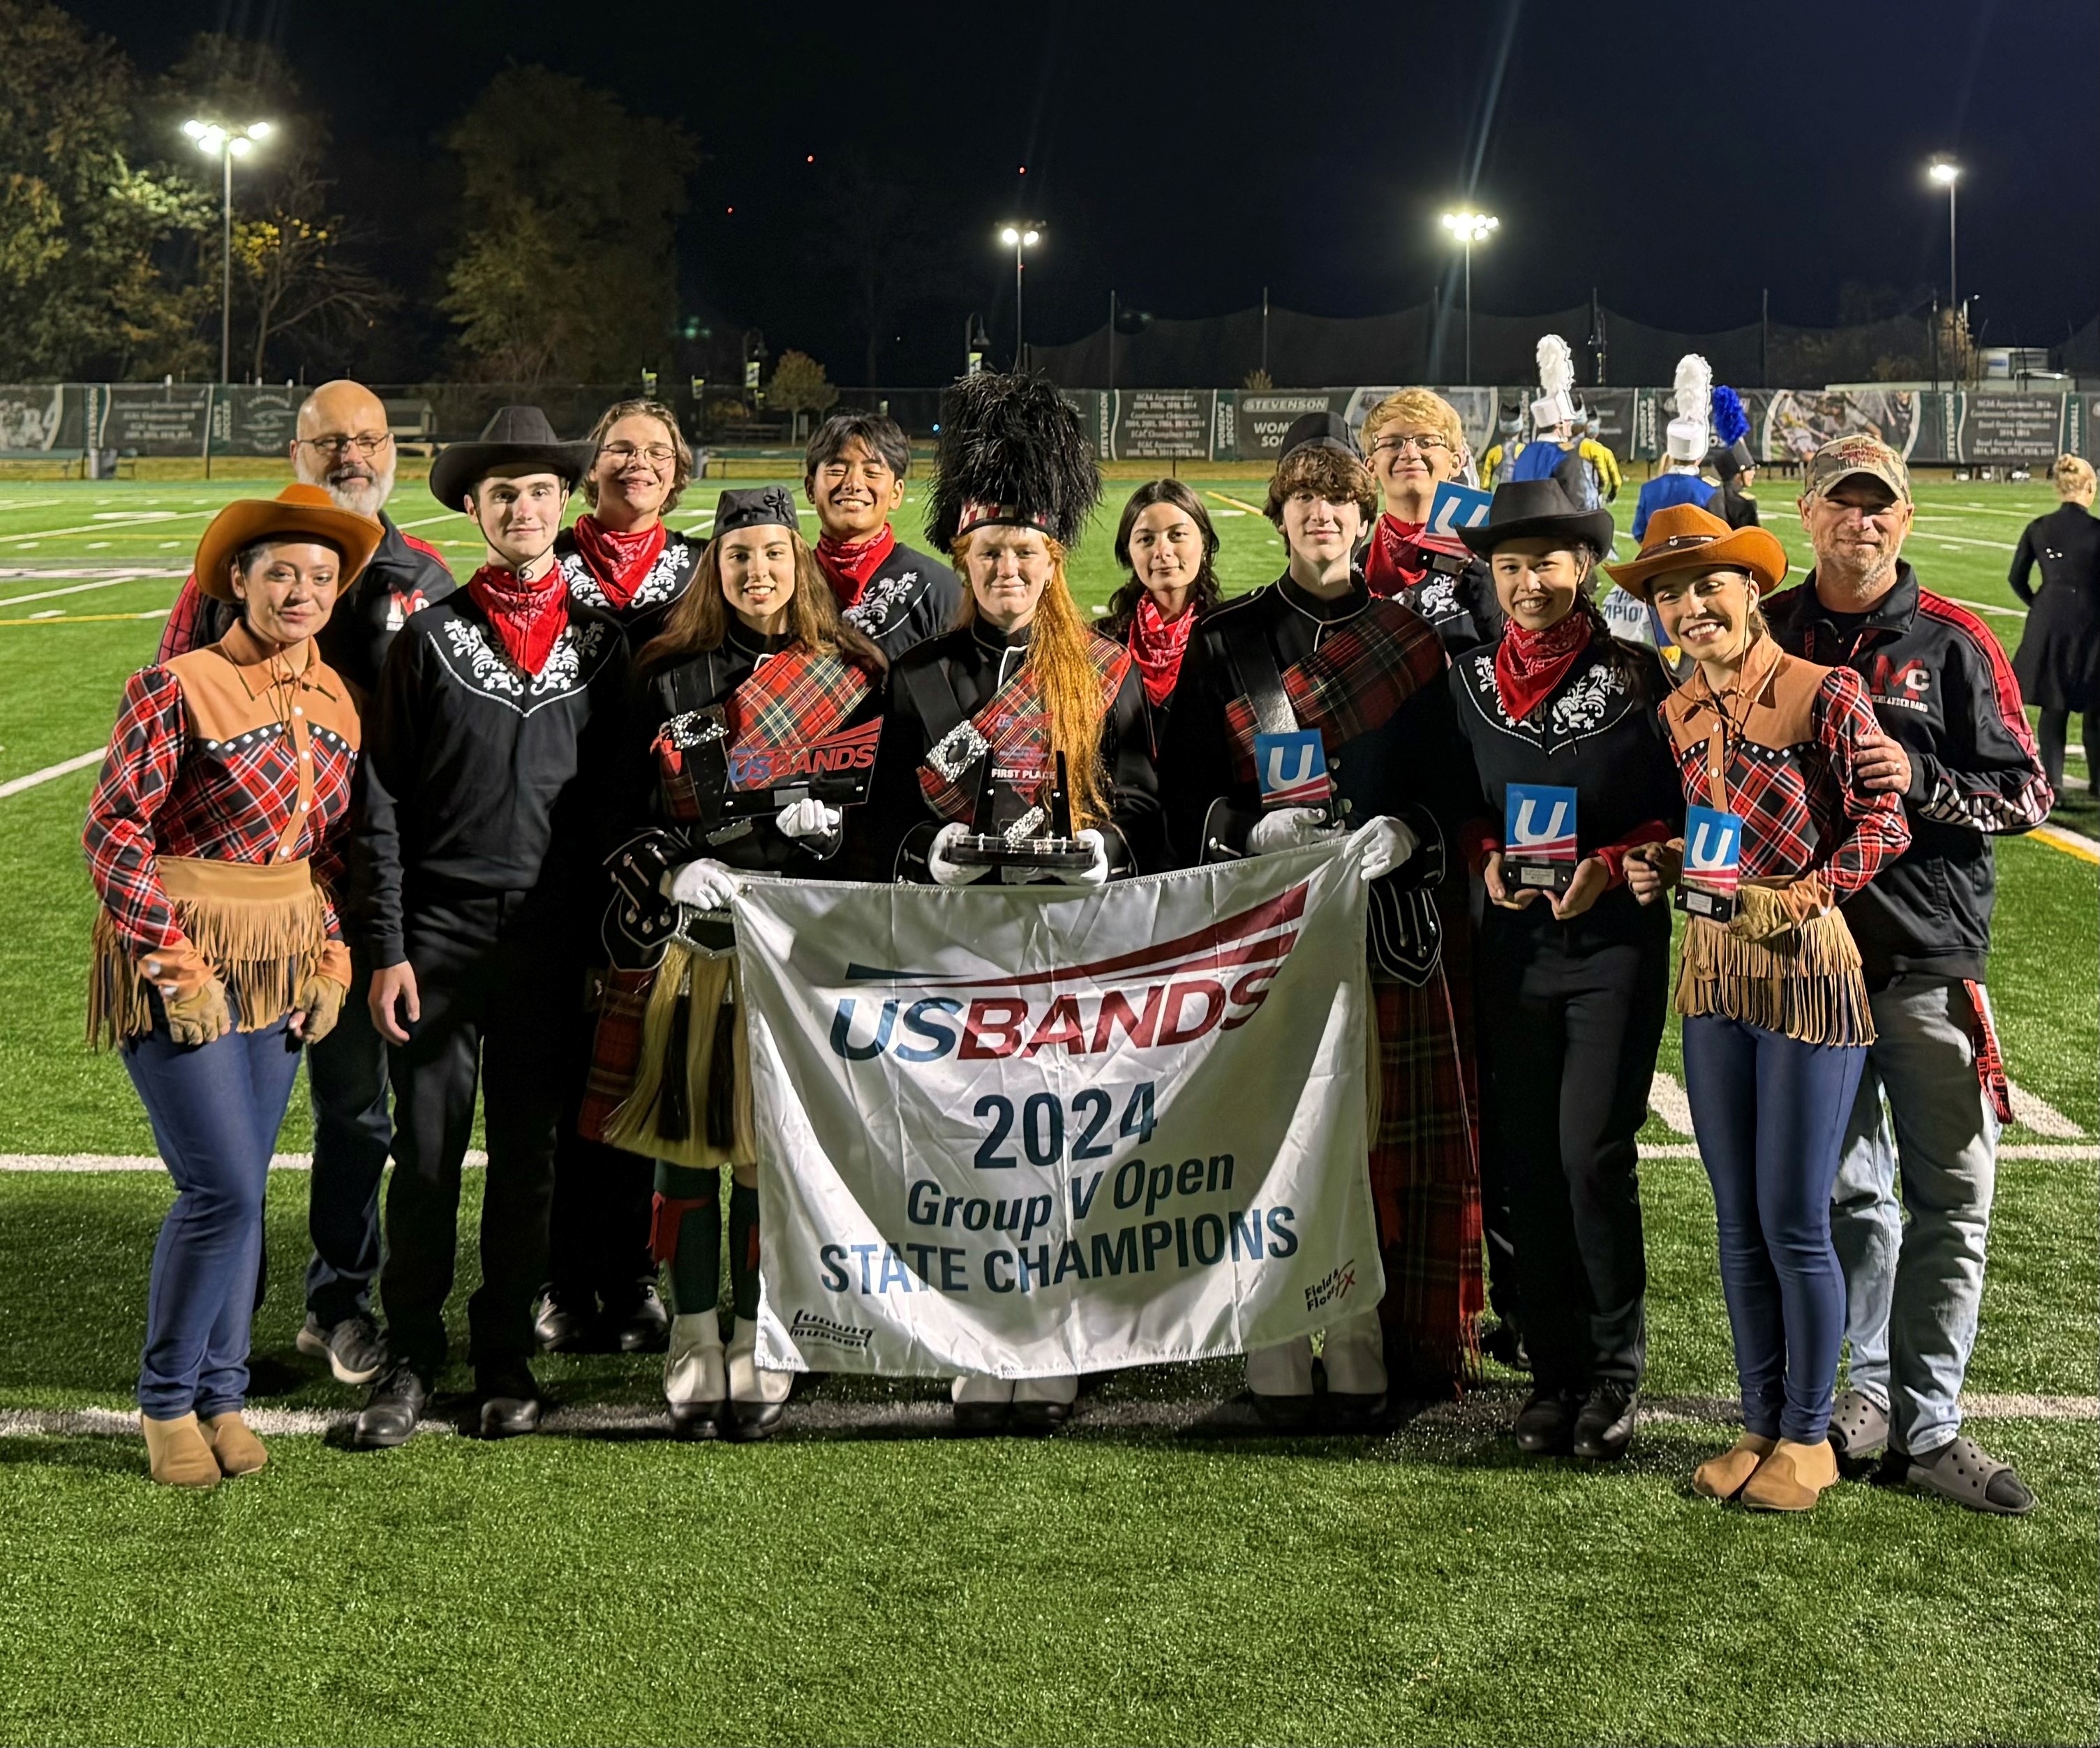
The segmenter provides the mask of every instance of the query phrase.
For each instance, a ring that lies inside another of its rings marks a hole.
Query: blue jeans
[[[1702,1015],[1684,1020],[1683,1050],[1688,1094],[1700,1151],[1715,1195],[1721,1276],[1733,1336],[1746,1432],[1813,1445],[1826,1437],[1845,1323],[1845,1286],[1832,1244],[1829,1203],[1844,1128],[1864,1065],[1864,1049],[1814,1045],[1730,1019]]]
[[[1846,1282],[1851,1385],[1890,1412],[1893,1442],[1914,1455],[1937,1451],[1961,1431],[1959,1396],[1978,1330],[2000,1125],[1977,1080],[1968,993],[1961,980],[1910,974],[1871,997],[1877,1034],[1848,1122],[1833,1209],[1833,1234]]]
[[[172,1042],[162,1019],[153,1032],[123,1048],[123,1061],[151,1120],[158,1149],[179,1191],[159,1232],[150,1275],[147,1335],[136,1397],[142,1411],[155,1420],[221,1414],[242,1407],[249,1380],[247,1361],[262,1244],[262,1213],[269,1162],[295,1078],[299,1050],[284,1019],[252,1033],[230,1033],[209,1045],[183,1047]]]

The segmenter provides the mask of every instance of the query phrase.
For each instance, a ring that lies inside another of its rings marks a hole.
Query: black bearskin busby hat
[[[1052,384],[1040,377],[1017,373],[982,373],[956,384],[944,398],[926,527],[937,551],[946,554],[962,535],[977,527],[998,524],[1037,528],[1069,550],[1076,544],[1102,493],[1102,482],[1092,445],[1078,412]]]

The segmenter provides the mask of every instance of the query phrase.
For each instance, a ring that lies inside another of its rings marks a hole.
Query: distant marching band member
[[[1876,1033],[1846,1131],[1833,1211],[1833,1234],[1848,1289],[1849,1386],[1832,1416],[1832,1440],[1849,1466],[1886,1446],[1883,1477],[1989,1514],[2024,1515],[2036,1496],[2016,1470],[1962,1431],[1961,1389],[1979,1326],[1999,1135],[2013,1108],[1986,985],[1996,888],[1994,839],[2041,825],[2054,799],[2027,721],[2019,685],[1995,636],[1968,608],[1926,589],[1901,552],[1912,517],[1908,473],[1900,456],[1873,437],[1858,432],[1825,444],[1807,463],[1798,511],[1817,561],[1803,584],[1770,603],[1774,636],[1790,653],[1842,665],[1860,676],[1879,724],[1860,761],[1868,791],[1899,798],[1912,833],[1910,848],[1843,905],[1864,961]]]
[[[668,1270],[672,1316],[664,1383],[674,1432],[688,1438],[765,1438],[779,1425],[794,1376],[756,1365],[760,1248],[757,1165],[739,983],[727,932],[711,954],[672,936],[672,900],[706,912],[726,906],[733,888],[726,865],[809,877],[832,874],[845,834],[841,808],[808,799],[752,821],[717,820],[712,795],[699,787],[698,735],[719,709],[729,758],[801,746],[880,718],[885,662],[878,647],[840,616],[783,488],[723,491],[694,585],[637,657],[633,726],[622,760],[648,773],[655,823],[615,856],[616,893],[604,928],[614,966],[580,1125],[585,1135],[654,1160],[653,1255]],[[735,1325],[726,1354],[718,1318],[722,1222],[719,1175],[724,1164],[733,1169],[727,1227]]]
[[[441,450],[429,476],[434,497],[473,517],[486,544],[486,561],[458,594],[413,616],[390,651],[368,719],[354,843],[357,918],[374,966],[370,1001],[376,1025],[389,1042],[397,1120],[382,1283],[394,1363],[375,1384],[353,1434],[363,1449],[402,1444],[426,1415],[448,1351],[443,1310],[454,1278],[461,1169],[481,1089],[488,1158],[479,1226],[481,1283],[467,1305],[482,1436],[505,1437],[536,1431],[542,1404],[531,1371],[534,1299],[545,1281],[557,1129],[580,1072],[577,1018],[596,885],[607,773],[617,769],[616,744],[628,671],[624,643],[612,620],[571,597],[553,553],[570,492],[593,458],[590,443],[560,442],[538,407],[501,408],[479,439]]]
[[[1221,604],[1222,593],[1213,568],[1219,542],[1209,516],[1193,492],[1177,478],[1167,478],[1145,482],[1133,491],[1122,513],[1114,549],[1115,561],[1127,579],[1110,598],[1106,615],[1096,627],[1105,636],[1126,645],[1138,670],[1145,698],[1149,746],[1155,759],[1163,738],[1190,633],[1200,618]]]
[[[1193,636],[1159,771],[1172,848],[1186,864],[1317,844],[1358,826],[1359,867],[1372,887],[1370,954],[1381,1094],[1369,1164],[1388,1284],[1383,1301],[1328,1327],[1323,1351],[1329,1414],[1346,1426],[1364,1426],[1384,1410],[1391,1367],[1409,1396],[1449,1396],[1467,1368],[1482,1298],[1480,1206],[1471,1124],[1454,1012],[1439,955],[1437,888],[1445,882],[1446,835],[1479,810],[1471,762],[1456,729],[1443,644],[1412,609],[1374,596],[1351,559],[1375,504],[1373,481],[1343,420],[1314,413],[1288,433],[1268,491],[1267,513],[1285,536],[1288,567],[1279,580],[1208,615]],[[1343,819],[1303,806],[1261,811],[1253,752],[1256,724],[1319,730]],[[1247,1380],[1259,1411],[1274,1424],[1304,1424],[1314,1409],[1311,1343],[1302,1338],[1247,1355]]]
[[[102,904],[95,927],[89,1037],[117,1043],[178,1191],[155,1247],[138,1397],[152,1478],[200,1487],[262,1468],[265,1451],[243,1419],[268,1167],[304,1043],[318,1043],[335,1027],[351,981],[351,961],[329,889],[339,864],[361,731],[349,685],[323,658],[315,639],[386,535],[375,517],[336,507],[321,487],[294,483],[274,500],[237,501],[215,516],[198,546],[194,577],[206,597],[236,603],[241,617],[218,640],[131,677],[88,815],[83,844]]]
[[[1666,426],[1664,470],[1643,483],[1638,495],[1631,532],[1635,541],[1643,539],[1649,518],[1663,508],[1683,504],[1712,509],[1718,489],[1699,476],[1711,443],[1711,370],[1705,359],[1696,354],[1686,354],[1677,365],[1674,386],[1675,415]]]
[[[928,530],[937,545],[954,555],[968,584],[955,628],[916,648],[895,665],[876,780],[884,787],[879,826],[901,878],[960,887],[988,872],[951,859],[956,841],[975,830],[989,761],[1052,777],[1057,754],[1065,760],[1073,826],[1094,855],[1091,866],[1061,878],[1090,885],[1160,863],[1159,827],[1140,671],[1128,652],[1086,625],[1066,584],[1064,566],[1101,492],[1099,472],[1078,417],[1055,387],[1031,376],[983,374],[958,385],[946,401]],[[965,1375],[952,1388],[958,1426],[971,1430],[1051,1431],[1069,1419],[1078,1381],[1073,1376],[1018,1381]]]
[[[851,411],[832,415],[813,433],[805,448],[804,492],[817,513],[820,532],[815,557],[844,620],[871,640],[891,658],[950,627],[960,604],[963,587],[953,570],[938,560],[897,540],[890,519],[902,504],[911,456],[909,442],[901,428],[886,415]]]
[[[1755,482],[1755,460],[1747,439],[1749,429],[1749,416],[1736,391],[1725,385],[1716,385],[1711,391],[1713,444],[1705,463],[1718,482],[1717,491],[1707,507],[1734,528],[1760,525],[1758,503],[1750,489]]]
[[[313,1120],[312,1163],[307,1187],[311,1253],[305,1282],[307,1320],[297,1339],[301,1351],[327,1360],[338,1381],[367,1385],[386,1363],[386,1345],[373,1314],[372,1292],[380,1263],[379,1195],[392,1139],[385,1043],[372,1024],[367,1004],[370,968],[354,940],[352,989],[336,1027],[306,1052]],[[436,549],[393,523],[384,510],[396,480],[397,454],[383,403],[363,384],[341,379],[316,387],[299,407],[289,452],[295,479],[324,489],[338,509],[376,517],[386,532],[368,565],[342,592],[317,641],[322,656],[363,700],[372,696],[391,641],[413,612],[452,593],[457,586]],[[203,592],[194,576],[184,583],[162,633],[159,662],[218,641],[240,619],[237,604]]]
[[[1469,456],[1462,424],[1454,408],[1431,390],[1407,388],[1374,407],[1364,421],[1361,440],[1384,500],[1362,561],[1365,580],[1373,594],[1400,600],[1435,628],[1454,658],[1500,635],[1502,617],[1485,565],[1472,560],[1456,575],[1431,568],[1434,555],[1420,546],[1438,483],[1462,480]]]
[[[1700,1494],[1770,1510],[1808,1511],[1839,1474],[1828,1433],[1846,1313],[1845,1282],[1832,1244],[1830,1202],[1845,1126],[1876,1031],[1857,946],[1838,905],[1904,853],[1912,838],[1899,796],[1867,786],[1865,760],[1879,732],[1856,674],[1787,655],[1771,635],[1757,603],[1783,579],[1787,561],[1777,540],[1761,528],[1735,531],[1703,509],[1684,504],[1655,513],[1638,557],[1612,570],[1621,587],[1655,602],[1666,633],[1697,665],[1663,706],[1688,804],[1740,817],[1740,886],[1732,920],[1688,917],[1677,990],[1687,1086],[1698,1144],[1715,1195],[1723,1286],[1734,1337],[1745,1433],[1732,1449],[1697,1466],[1692,1484]],[[1678,873],[1683,844],[1640,846],[1627,856],[1628,883],[1648,902]]]
[[[1671,927],[1666,908],[1639,905],[1624,883],[1624,856],[1635,846],[1681,834],[1683,812],[1674,760],[1657,710],[1670,689],[1652,649],[1613,641],[1594,601],[1596,568],[1613,530],[1608,511],[1580,512],[1554,480],[1499,487],[1486,524],[1464,531],[1467,544],[1488,557],[1508,623],[1500,643],[1460,657],[1450,672],[1461,731],[1470,743],[1488,808],[1483,870],[1488,900],[1477,948],[1484,1114],[1483,1182],[1498,1176],[1507,1188],[1533,1394],[1515,1419],[1515,1440],[1524,1452],[1609,1459],[1622,1455],[1633,1433],[1645,1358],[1645,1268],[1636,1147],[1665,1023]],[[1503,857],[1507,791],[1512,783],[1574,790],[1578,856],[1571,883],[1559,895],[1520,885]]]
[[[2100,522],[2092,513],[2099,481],[2090,462],[2067,453],[2055,461],[2051,477],[2060,503],[2055,510],[2027,524],[2015,551],[2008,577],[2012,591],[2029,612],[2013,665],[2023,701],[2039,707],[2038,740],[2042,765],[2052,790],[2062,794],[2070,715],[2080,713],[2089,795],[2100,795]],[[2042,576],[2039,590],[2030,581],[2037,564]]]
[[[1530,405],[1533,439],[1497,474],[1501,483],[1556,479],[1571,500],[1584,510],[1599,507],[1601,482],[1582,453],[1576,425],[1582,415],[1573,393],[1573,370],[1572,354],[1564,337],[1550,334],[1541,338],[1536,353],[1542,389]]]

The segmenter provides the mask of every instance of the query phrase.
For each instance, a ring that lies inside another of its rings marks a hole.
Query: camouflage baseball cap
[[[1864,433],[1851,433],[1826,443],[1811,456],[1804,471],[1803,496],[1822,497],[1845,478],[1864,473],[1885,483],[1899,502],[1908,503],[1912,496],[1907,467],[1902,457],[1886,444]]]

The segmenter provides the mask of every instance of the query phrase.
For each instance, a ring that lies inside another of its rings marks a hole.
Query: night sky
[[[895,324],[880,372],[893,384],[942,381],[959,369],[963,315],[986,311],[999,353],[1011,346],[1012,269],[993,232],[1009,216],[1045,222],[1026,279],[1029,337],[1061,342],[1100,325],[1112,288],[1126,304],[1173,318],[1210,315],[1260,302],[1330,316],[1369,314],[1421,301],[1454,266],[1436,214],[1467,199],[1498,214],[1502,231],[1476,255],[1475,307],[1515,315],[1565,307],[1590,293],[1632,319],[1694,332],[1756,321],[1762,286],[1779,321],[1835,323],[1848,280],[1903,308],[1947,278],[1946,201],[1922,177],[1935,151],[1961,160],[1960,275],[1990,343],[2057,344],[2100,306],[2100,8],[2080,0],[1718,7],[1476,2],[1442,6],[733,6],[368,0],[362,5],[75,0],[68,8],[156,73],[201,29],[265,37],[289,59],[338,141],[339,201],[377,231],[373,263],[419,300],[434,288],[452,218],[438,137],[489,76],[509,63],[538,63],[615,90],[632,108],[680,118],[707,154],[680,238],[688,309],[816,354],[842,382],[861,381],[862,349],[818,244],[849,158],[911,193],[905,218],[927,288]]]

